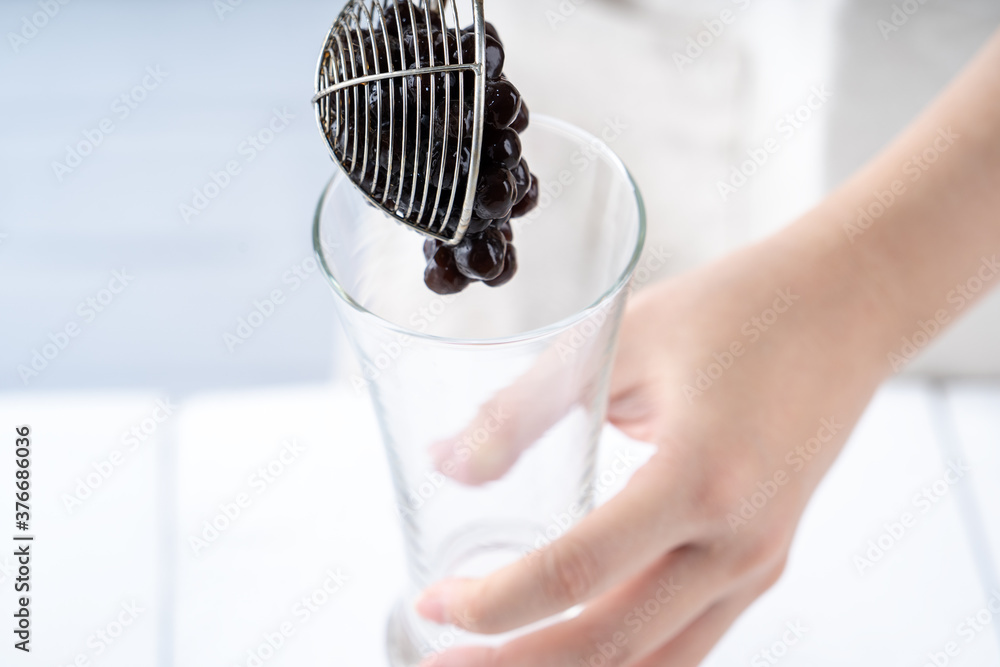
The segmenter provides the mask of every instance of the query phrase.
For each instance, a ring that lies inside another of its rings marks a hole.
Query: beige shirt
[[[664,275],[687,269],[780,227],[807,210],[884,145],[937,94],[1000,23],[1000,4],[989,0],[711,0],[506,0],[491,5],[491,15],[509,42],[507,69],[535,111],[560,116],[596,133],[611,126],[625,129],[608,135],[640,183],[649,210],[649,247],[672,256]],[[1000,374],[1000,290],[934,343],[908,371],[941,374]]]

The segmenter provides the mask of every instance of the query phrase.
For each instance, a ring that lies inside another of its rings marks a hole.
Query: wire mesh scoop
[[[468,0],[473,25],[462,30],[457,0],[349,0],[330,30],[319,59],[315,96],[317,120],[334,160],[370,202],[400,222],[424,234],[453,245],[462,240],[473,216],[484,124],[486,35],[483,0]]]

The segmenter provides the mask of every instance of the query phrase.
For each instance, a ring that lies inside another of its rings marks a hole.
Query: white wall
[[[316,53],[340,3],[303,0],[283,3],[245,2],[220,18],[208,0],[153,3],[71,2],[23,44],[12,45],[8,33],[18,33],[39,7],[28,0],[1,3],[0,176],[0,390],[26,388],[16,370],[71,322],[82,329],[27,389],[104,385],[199,387],[323,379],[334,364],[333,301],[317,274],[295,291],[287,273],[310,257],[309,229],[314,201],[333,168],[316,129],[309,104]],[[501,0],[490,0],[487,9],[508,45],[507,71],[535,112],[560,116],[595,133],[616,122],[625,128],[611,143],[636,175],[650,212],[649,246],[673,255],[662,276],[689,268],[793,220],[882,144],[933,95],[1000,20],[999,6],[986,0],[929,3],[887,43],[874,24],[891,0],[854,0],[842,15],[837,0]],[[935,373],[1000,373],[1000,299],[998,295],[941,341],[914,370]],[[717,184],[770,136],[780,140],[781,149],[736,193],[723,200]],[[202,214],[185,224],[178,208],[233,158],[243,169]],[[246,343],[231,352],[223,339],[275,288],[289,298]],[[108,117],[115,131],[60,182],[51,165]],[[84,321],[77,304],[98,294],[121,267],[136,279],[94,322]],[[246,137],[267,127],[275,108],[287,108],[296,118],[253,162],[238,151]],[[828,86],[832,99],[792,136],[783,136],[775,124],[808,99],[812,86]],[[158,66],[168,75],[125,119],[111,104],[142,81],[147,67]],[[678,63],[693,39],[713,25],[719,33],[688,63]],[[731,22],[718,30],[724,10]]]

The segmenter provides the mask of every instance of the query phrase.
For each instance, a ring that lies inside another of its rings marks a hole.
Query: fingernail
[[[415,607],[418,613],[423,617],[439,624],[445,624],[447,621],[446,610],[449,587],[447,583],[440,583],[432,586],[425,590],[416,603]]]

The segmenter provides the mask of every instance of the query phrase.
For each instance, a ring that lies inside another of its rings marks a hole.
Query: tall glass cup
[[[464,644],[494,644],[511,638],[469,635],[421,620],[412,609],[420,590],[445,577],[480,577],[535,551],[561,535],[592,508],[596,450],[605,415],[610,369],[630,280],[645,241],[645,214],[637,187],[619,158],[601,141],[566,123],[536,116],[522,137],[524,153],[540,182],[540,203],[533,213],[512,222],[520,269],[512,282],[494,289],[477,282],[457,296],[436,296],[423,285],[423,237],[395,223],[365,201],[341,172],[332,179],[320,201],[314,223],[314,246],[335,294],[339,316],[363,370],[354,380],[370,389],[391,468],[407,553],[409,585],[389,622],[389,656],[395,667],[411,667],[431,653]]]

